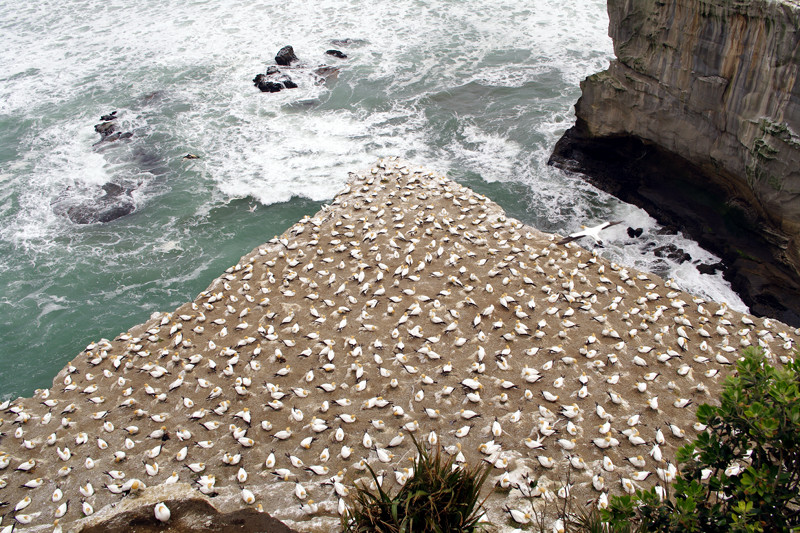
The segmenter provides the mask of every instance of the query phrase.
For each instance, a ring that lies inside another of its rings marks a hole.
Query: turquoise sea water
[[[602,219],[625,218],[626,225],[645,228],[650,241],[684,247],[698,262],[712,257],[682,236],[656,236],[658,226],[647,215],[546,164],[554,142],[572,122],[581,78],[605,68],[612,56],[604,0],[565,3],[557,0],[321,1],[311,4],[262,2],[67,0],[60,2],[1,3],[0,92],[0,328],[0,396],[30,395],[35,388],[50,386],[53,375],[91,340],[113,337],[150,316],[191,299],[239,257],[331,199],[346,181],[348,172],[366,168],[381,156],[396,155],[448,174],[501,204],[511,215],[546,231],[569,232]],[[684,288],[745,308],[720,277],[701,276],[692,264],[674,265],[647,252],[644,241],[629,243],[622,225],[609,233],[604,254],[617,261],[675,278]],[[108,224],[76,225],[53,212],[53,201],[96,196],[101,185],[112,180],[135,185],[136,212]],[[329,64],[342,67],[338,78],[318,86],[302,69],[292,74],[300,88],[275,94],[261,94],[250,82],[289,43],[306,66]],[[129,141],[94,147],[99,137],[92,128],[101,115],[117,109],[122,130],[135,133]],[[350,56],[343,62],[323,55],[336,47]],[[188,152],[200,155],[198,160],[181,159]],[[331,44],[336,39],[351,39],[347,45]]]

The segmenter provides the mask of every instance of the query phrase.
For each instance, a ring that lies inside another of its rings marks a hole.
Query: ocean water
[[[348,172],[367,168],[379,157],[396,155],[443,172],[495,200],[511,215],[541,229],[564,234],[609,218],[626,221],[608,231],[603,254],[617,262],[674,278],[681,287],[741,310],[746,308],[720,276],[700,275],[693,263],[717,260],[681,235],[662,235],[650,216],[545,163],[553,146],[572,121],[581,78],[605,68],[613,56],[604,1],[516,0],[394,0],[390,2],[322,0],[309,4],[270,1],[78,0],[44,1],[0,4],[0,222],[0,396],[30,395],[35,388],[51,386],[53,376],[91,340],[113,337],[150,316],[190,300],[243,254],[317,209],[344,186]],[[54,212],[53,204],[95,197],[109,180],[133,186],[134,213],[107,224],[77,225]],[[307,69],[292,70],[299,88],[274,94],[260,93],[250,81],[289,43],[306,66],[341,66],[338,78],[317,85]],[[100,138],[93,128],[101,115],[116,109],[122,131],[133,132],[132,139],[94,146]],[[688,251],[694,261],[680,265],[654,255],[652,248],[671,244]],[[645,237],[632,242],[624,227],[644,227]],[[347,61],[323,55],[331,47],[345,52]],[[185,153],[199,154],[200,159],[183,160]]]

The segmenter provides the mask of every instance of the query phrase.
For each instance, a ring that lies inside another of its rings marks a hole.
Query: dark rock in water
[[[652,251],[657,257],[668,258],[681,264],[692,259],[690,254],[687,253],[683,250],[672,244],[667,244],[653,249]]]
[[[276,69],[271,71],[268,68],[267,75],[259,74],[253,79],[254,85],[259,88],[262,92],[278,92],[285,88],[288,89],[298,87],[296,83],[292,81],[290,77]]]
[[[278,65],[285,66],[289,66],[293,62],[299,60],[295,54],[292,47],[287,45],[280,49],[275,57],[275,61]]]
[[[637,228],[635,229],[631,227],[627,227],[627,233],[630,238],[636,238],[640,237],[643,233],[643,228]]]
[[[257,88],[263,92],[278,92],[284,88],[282,84],[269,80],[266,76],[262,74],[258,74],[253,80],[254,84]]]
[[[76,195],[69,187],[62,194],[50,204],[56,214],[63,216],[77,224],[88,224],[109,222],[133,212],[136,207],[131,194],[141,183],[122,184],[114,182],[105,183],[95,194],[86,194],[86,190]],[[95,125],[94,128],[101,138],[94,146],[98,152],[104,151],[108,143],[133,137],[133,132],[126,132],[118,131],[117,110],[100,117],[104,122]],[[155,174],[157,169],[141,168]],[[140,153],[134,150],[133,155]]]
[[[725,265],[720,262],[710,264],[705,264],[703,263],[696,265],[698,271],[703,274],[713,275],[718,271],[725,271]]]
[[[102,139],[104,139],[116,131],[116,124],[110,121],[109,121],[94,125],[95,131],[100,134]]]
[[[262,83],[258,84],[258,88],[263,92],[268,92],[272,93],[281,91],[285,87],[281,84],[276,82],[264,81]]]
[[[54,212],[67,218],[74,223],[79,224],[106,223],[131,213],[136,209],[131,195],[133,188],[111,182],[102,186],[103,194],[96,198],[78,202],[73,202],[69,198],[56,200],[52,205]]]
[[[254,85],[259,88],[262,92],[278,92],[284,89],[298,88],[298,84],[287,74],[281,71],[279,67],[274,65],[267,67],[265,74],[258,74],[253,80]],[[322,65],[317,68],[310,71],[310,74],[314,77],[317,84],[323,83],[329,78],[335,77],[339,73],[339,68]],[[291,46],[286,46],[279,51],[275,58],[276,62],[279,66],[291,66],[291,63],[298,60]],[[302,65],[293,67],[293,72],[300,72],[305,76],[309,71],[307,66]],[[346,58],[346,55],[336,50],[330,50],[325,53],[329,53],[338,57]]]
[[[116,110],[111,113],[103,116],[101,118],[104,122],[95,125],[94,128],[97,133],[100,134],[101,138],[95,145],[106,142],[112,142],[121,139],[126,139],[133,136],[133,132],[122,132],[118,131],[118,127],[115,121],[118,118]]]
[[[326,54],[340,59],[346,59],[347,55],[342,52],[341,51],[332,49],[333,50],[328,50],[324,53]]]

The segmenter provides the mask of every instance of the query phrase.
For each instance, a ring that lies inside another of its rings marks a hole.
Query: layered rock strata
[[[224,524],[226,513],[249,509],[241,518],[259,524],[253,515],[262,510],[298,531],[334,531],[352,484],[370,485],[367,464],[383,477],[384,490],[395,491],[409,475],[415,451],[410,435],[469,464],[492,463],[486,519],[502,531],[515,528],[503,506],[528,511],[567,490],[580,501],[601,502],[609,493],[650,486],[675,474],[667,459],[704,428],[695,424],[694,406],[714,400],[742,346],[763,346],[773,361],[789,361],[799,333],[774,320],[754,318],[682,292],[668,281],[615,264],[574,244],[557,245],[555,238],[510,218],[491,200],[437,174],[388,158],[365,173],[352,175],[347,188],[329,205],[241,258],[192,301],[168,313],[161,313],[115,338],[92,343],[55,377],[53,387],[2,405],[5,437],[0,442],[0,498],[19,510],[6,514],[4,522],[19,521],[32,531],[50,531],[56,517],[65,531],[109,527],[132,516],[151,528],[154,505],[163,501],[172,512],[168,524]]]
[[[795,0],[608,0],[609,33],[613,40],[616,57],[607,70],[589,77],[581,84],[582,95],[576,106],[577,124],[556,147],[553,161],[561,166],[591,173],[601,187],[617,190],[621,197],[649,208],[670,222],[670,216],[732,263],[739,257],[746,263],[740,270],[758,273],[764,265],[775,264],[780,272],[763,283],[760,291],[744,291],[743,295],[757,312],[777,314],[788,308],[784,318],[800,323],[800,283],[800,88],[800,4]],[[694,214],[701,222],[694,226],[683,212],[660,204],[661,189],[675,189],[666,195],[692,201],[699,187],[720,200]],[[751,248],[725,244],[726,237],[715,236],[715,217],[730,225],[735,217],[748,219],[741,224],[761,240]],[[610,172],[628,174],[620,183],[597,167],[611,165]],[[654,158],[658,150],[667,155],[649,165],[640,158]],[[664,170],[655,178],[650,172],[652,165]],[[672,175],[677,183],[653,184],[654,179],[670,181]],[[690,183],[690,191],[681,191],[682,182]],[[747,280],[739,279],[738,284],[745,288]],[[768,249],[766,256],[759,253],[760,248]]]

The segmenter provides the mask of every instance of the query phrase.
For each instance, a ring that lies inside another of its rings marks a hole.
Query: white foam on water
[[[720,272],[713,274],[703,274],[696,267],[701,264],[715,264],[720,261],[719,257],[702,248],[694,241],[681,234],[660,234],[661,226],[643,210],[628,204],[621,204],[614,209],[613,215],[624,222],[607,230],[607,241],[612,249],[607,255],[622,264],[629,265],[641,270],[655,273],[664,278],[673,278],[679,288],[706,299],[726,303],[731,309],[742,312],[748,312],[748,308],[725,280]],[[654,254],[654,248],[667,247],[689,255],[692,259],[684,261],[678,261]],[[643,236],[631,239],[627,234],[627,227],[643,229]]]
[[[154,248],[157,251],[165,253],[173,251],[183,251],[183,247],[182,247],[180,242],[176,240],[169,240],[157,244]]]
[[[465,125],[463,132],[463,142],[452,144],[449,148],[457,157],[459,165],[469,170],[480,174],[483,179],[489,182],[502,181],[509,181],[514,179],[514,167],[518,160],[522,147],[517,143],[508,139],[504,135],[487,133],[472,125]]]

